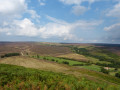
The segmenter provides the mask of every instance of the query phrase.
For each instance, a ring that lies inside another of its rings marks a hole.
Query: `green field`
[[[99,61],[99,59],[92,57],[87,56],[86,59],[87,57],[90,61],[91,62],[95,64],[95,63],[108,64],[112,64],[110,62],[104,61]]]
[[[70,47],[73,52],[78,54],[83,55],[87,58],[89,59],[90,63],[94,64],[90,66],[81,66],[84,68],[91,70],[97,71],[101,71],[100,68],[103,67],[101,68],[106,68],[106,67],[110,69],[108,70],[107,68],[106,71],[109,72],[110,75],[115,76],[115,74],[119,72],[117,69],[117,71],[111,70],[111,68],[116,69],[116,68],[119,69],[120,67],[120,56],[108,50],[107,51],[107,47],[103,47],[105,48],[101,47],[92,46],[84,47],[75,46],[77,47],[72,46],[74,47]]]
[[[81,66],[79,67],[83,68],[96,71],[100,72],[101,70],[100,66],[94,65],[89,65],[87,66]]]
[[[60,64],[66,64],[72,66],[76,66],[81,68],[85,68],[86,69],[100,72],[101,71],[101,67],[103,67],[98,65],[92,64],[89,63],[91,62],[84,62],[78,61],[71,59],[62,58],[47,56],[41,56],[37,55],[35,56],[31,56],[34,58],[46,60],[52,61]],[[101,63],[108,63],[109,65],[109,62],[101,61]],[[114,71],[108,70],[112,73]],[[115,75],[115,73],[113,74],[109,74],[111,75]],[[95,59],[91,57],[90,59]],[[63,63],[66,62],[68,63]],[[99,60],[99,62],[100,62],[100,61]]]
[[[38,56],[31,56],[38,59],[42,59],[52,61],[59,63],[62,63],[66,61],[67,62],[69,62],[69,65],[72,66],[75,64],[81,64],[85,65],[86,63],[73,60],[60,58],[48,56],[42,56],[36,55]]]

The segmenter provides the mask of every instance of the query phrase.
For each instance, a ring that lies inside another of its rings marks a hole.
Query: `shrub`
[[[84,64],[73,64],[73,66],[84,66]]]
[[[116,73],[115,76],[119,78],[120,78],[120,73]]]
[[[109,71],[103,68],[101,68],[101,72],[106,73],[104,74],[109,74]]]
[[[55,61],[53,58],[51,61]]]
[[[65,61],[61,62],[64,64],[68,64],[69,66],[69,62]]]

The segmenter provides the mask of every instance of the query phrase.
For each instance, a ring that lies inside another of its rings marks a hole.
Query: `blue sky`
[[[30,41],[51,42],[59,42],[78,43],[120,43],[120,0],[0,0],[0,41]]]

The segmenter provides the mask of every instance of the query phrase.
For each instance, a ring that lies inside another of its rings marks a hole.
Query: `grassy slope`
[[[22,66],[30,68],[34,68],[44,70],[49,70],[58,71],[62,71],[69,70],[67,68],[56,63],[52,63],[48,61],[42,60],[39,61],[39,60],[31,58],[25,57],[8,57],[10,58],[5,58],[1,60],[0,59],[0,63],[6,64],[10,64],[15,65]]]
[[[101,71],[101,70],[100,66],[94,65],[88,65],[86,66],[79,66],[77,67],[84,68],[90,70],[99,71],[97,72]]]
[[[48,61],[40,60],[35,59],[26,57],[9,57],[11,58],[7,58],[0,60],[0,63],[9,64],[17,65],[26,67],[39,69],[42,70],[47,70],[57,72],[62,72],[62,73],[75,75],[77,77],[84,77],[88,79],[93,81],[93,80],[97,82],[99,82],[100,79],[100,82],[105,82],[111,84],[115,85],[114,84],[118,85],[117,84],[119,85],[120,83],[120,79],[107,75],[106,75],[102,73],[97,72],[88,70],[86,69],[77,68],[68,66],[67,65],[59,64],[52,62]]]
[[[59,63],[63,63],[65,61],[69,62],[69,66],[70,64],[71,66],[75,64],[84,64],[86,63],[74,60],[66,59],[57,57],[45,56],[40,56],[36,55],[38,56],[31,56],[34,58],[47,60],[52,61],[53,60],[55,62]]]
[[[69,64],[66,65],[81,67],[79,68],[84,68],[90,70],[97,71],[101,71],[101,67],[96,65],[91,65],[93,64],[87,65],[90,64],[85,62],[87,61],[82,61],[73,59],[72,61],[72,59],[64,58],[57,57],[45,56],[41,56],[37,55],[35,56],[31,56],[31,57],[39,59],[42,59],[50,61],[56,62],[60,64],[64,62],[68,62]]]
[[[25,68],[23,67],[10,65],[0,64],[0,89],[4,89],[13,90],[18,89],[22,90],[26,89],[33,90],[51,90],[81,90],[104,90],[102,89],[107,90],[112,89],[119,90],[119,87],[117,87],[114,85],[107,85],[109,84],[98,82],[100,83],[96,83],[92,81],[87,80],[84,78],[77,78],[71,75],[65,75],[61,73],[56,73],[48,71],[42,71],[34,69]]]

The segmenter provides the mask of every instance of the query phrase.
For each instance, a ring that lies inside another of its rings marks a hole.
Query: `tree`
[[[115,68],[115,71],[119,70],[117,69],[119,68]]]
[[[61,62],[64,64],[68,64],[69,66],[69,62],[65,61]]]
[[[120,78],[120,73],[116,73],[115,76],[119,78]]]
[[[39,58],[39,55],[37,55],[37,58]]]
[[[109,71],[103,68],[101,68],[101,72],[106,73],[104,74],[109,74]]]

